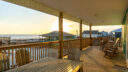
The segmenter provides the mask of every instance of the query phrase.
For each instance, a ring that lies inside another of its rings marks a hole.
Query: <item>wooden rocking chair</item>
[[[105,57],[107,57],[111,58],[115,56],[118,52],[118,44],[120,39],[118,37],[115,42],[116,43],[109,43],[105,44],[104,49]]]

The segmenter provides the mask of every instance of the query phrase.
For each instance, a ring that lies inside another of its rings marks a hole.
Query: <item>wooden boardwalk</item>
[[[84,62],[84,67],[83,65],[84,72],[120,72],[118,71],[114,68],[114,65],[117,63],[113,62],[113,60],[108,59],[104,57],[104,53],[101,51],[99,46],[91,46],[93,47],[89,48],[86,50],[82,52],[81,60],[85,61]]]

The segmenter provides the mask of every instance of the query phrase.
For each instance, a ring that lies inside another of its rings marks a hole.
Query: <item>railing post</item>
[[[82,38],[83,40],[82,35],[82,20],[80,20],[80,50],[82,50]]]
[[[62,58],[63,56],[63,13],[61,11],[59,14],[59,58]]]
[[[90,24],[89,28],[90,26],[90,46],[92,46],[92,25]]]

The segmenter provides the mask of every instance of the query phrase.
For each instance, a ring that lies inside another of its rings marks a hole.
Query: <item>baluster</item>
[[[48,58],[49,56],[49,50],[51,46],[51,43],[49,43],[48,46]]]
[[[40,53],[41,49],[41,45],[39,43],[39,61],[41,57],[40,58],[41,54]]]
[[[14,68],[14,50],[13,52],[14,48],[12,46],[12,68]]]
[[[30,62],[32,60],[31,55],[32,57],[31,52],[31,50],[32,46],[30,46],[29,50],[30,48]]]
[[[33,51],[33,62],[35,57],[34,54],[34,46],[32,47]]]
[[[42,57],[42,52],[43,48],[42,50],[43,46],[42,48],[43,45],[42,44],[40,45],[41,49],[41,59]]]
[[[6,48],[4,48],[3,58],[4,64],[4,72],[7,68],[6,61],[7,60],[6,55]]]
[[[20,53],[19,58],[21,61],[21,65],[25,64],[23,63],[24,61],[23,60],[23,56],[25,56],[21,54],[23,54],[22,51],[23,53],[22,49],[23,51],[23,47],[19,47],[18,52],[20,52],[19,55]]]
[[[39,48],[37,44],[36,48],[37,46],[37,60],[39,60]]]
[[[47,53],[47,58],[49,56],[48,51],[49,53],[50,44],[48,42],[47,46],[48,44]]]
[[[21,61],[19,58],[20,57],[19,55],[17,60],[16,57],[16,52],[18,51],[18,47],[14,48],[14,53],[15,51],[14,56],[14,67],[16,65],[17,66],[16,60]]]
[[[70,47],[70,41],[68,41],[68,50]]]
[[[49,42],[47,45],[47,58],[48,56],[48,50],[50,46],[49,47]]]
[[[47,58],[47,43],[44,45],[46,46],[45,51],[45,55]]]
[[[35,62],[37,58],[36,57],[36,45],[35,48]]]
[[[50,55],[50,51],[52,48],[52,42],[50,45],[49,52],[49,57]]]
[[[43,59],[45,56],[45,43],[43,43]]]
[[[55,43],[52,44],[52,49],[56,49],[56,44]],[[53,55],[51,55],[55,57],[54,52],[52,52]],[[50,52],[51,52],[51,51]],[[51,54],[51,53],[50,54]]]
[[[3,48],[0,48],[1,57],[0,60],[0,65],[2,65],[0,68],[1,68],[0,71],[0,72],[3,71],[3,62],[2,56]]]
[[[59,43],[57,44],[57,42],[55,45],[57,50],[56,51],[57,54],[59,49]],[[58,55],[59,55],[60,54],[58,54]]]
[[[26,48],[24,46],[23,50],[24,54],[23,64],[26,64]]]
[[[8,69],[10,69],[10,48],[8,48],[8,60],[9,60],[7,64],[8,65]]]
[[[26,47],[28,48],[27,49],[28,53],[26,54],[27,56],[27,60],[26,58],[28,64],[31,60],[31,53],[30,48],[31,50],[31,45]]]
[[[30,54],[29,49],[30,45],[28,48],[28,46],[24,49],[26,49],[25,55],[26,59],[26,65],[28,63],[30,59],[30,55],[28,54]]]

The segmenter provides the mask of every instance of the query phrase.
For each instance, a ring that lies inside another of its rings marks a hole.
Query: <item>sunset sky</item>
[[[5,2],[1,0],[0,1],[0,34],[42,34],[50,32],[56,30],[58,30],[58,17],[53,16],[45,13],[34,10],[20,6],[6,2]],[[79,23],[78,23],[64,19],[64,31],[67,32],[74,34],[76,34],[79,29]],[[108,31],[108,32],[115,29],[122,27],[120,26],[93,26],[92,29],[95,30],[104,31]],[[83,28],[83,30],[88,30],[89,28],[88,26],[84,25]]]

